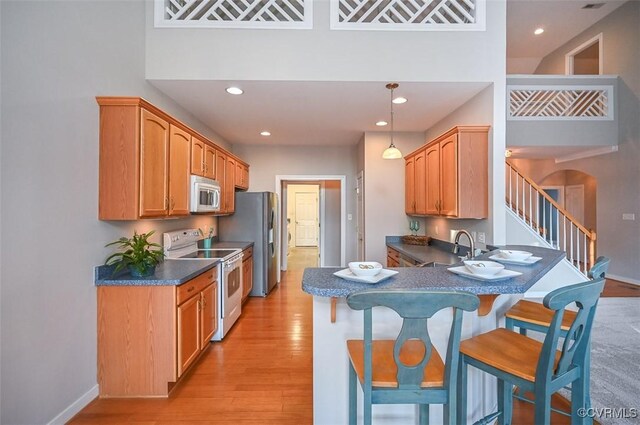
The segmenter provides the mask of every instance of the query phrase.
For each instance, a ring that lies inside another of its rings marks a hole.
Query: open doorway
[[[311,183],[291,184],[286,181],[286,220],[287,224],[285,237],[287,242],[287,270],[297,270],[309,267],[317,267],[319,260],[320,216],[320,183]]]
[[[566,54],[565,58],[567,75],[603,75],[603,52],[602,33],[588,40],[573,50]]]
[[[294,257],[294,268],[317,267],[340,267],[345,264],[346,252],[346,176],[320,175],[276,175],[276,190],[279,196],[282,222],[278,234],[281,250],[279,270],[288,270],[292,254],[300,254]],[[313,198],[316,188],[318,192],[317,225],[313,226],[315,205]],[[296,215],[297,221],[291,213],[297,208],[300,211]],[[317,237],[317,248],[313,245]],[[311,256],[315,255],[315,265]]]

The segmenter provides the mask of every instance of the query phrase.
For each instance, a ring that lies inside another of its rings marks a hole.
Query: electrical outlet
[[[439,228],[436,224],[435,229],[435,234],[438,235],[439,235]]]
[[[635,219],[635,214],[631,213],[623,213],[622,218],[623,220],[627,220],[634,221]]]
[[[351,221],[353,217],[352,218],[352,214],[348,214],[347,218],[350,222]]]
[[[478,232],[478,242],[482,243],[486,243],[486,236],[484,232]]]

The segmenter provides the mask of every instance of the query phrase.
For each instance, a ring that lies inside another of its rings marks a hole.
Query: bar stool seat
[[[530,329],[542,332],[546,332],[553,318],[554,311],[547,308],[541,303],[525,300],[520,300],[505,313],[505,317],[511,321],[507,324],[507,328],[512,330],[514,326],[518,326],[521,330]],[[560,327],[564,331],[568,331],[576,317],[576,311],[566,310]]]

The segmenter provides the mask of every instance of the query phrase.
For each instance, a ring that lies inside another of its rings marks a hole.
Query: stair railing
[[[596,254],[595,250],[596,232],[585,227],[534,182],[517,169],[514,165],[506,161],[506,198],[507,206],[528,226],[552,247],[566,252],[568,260],[585,275],[595,262]]]

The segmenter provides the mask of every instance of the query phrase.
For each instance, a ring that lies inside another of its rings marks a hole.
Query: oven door
[[[223,317],[226,318],[239,315],[241,303],[242,291],[242,257],[240,256],[233,260],[229,260],[225,262],[223,271],[224,275],[223,281],[224,287]]]

